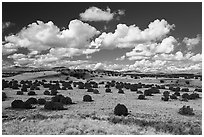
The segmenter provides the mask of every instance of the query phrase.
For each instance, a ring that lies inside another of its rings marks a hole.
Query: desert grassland
[[[104,85],[99,85],[98,91],[99,90],[100,94],[87,93],[85,89],[79,89],[73,86],[73,90],[58,90],[62,95],[71,97],[72,100],[75,104],[65,106],[66,110],[56,111],[43,110],[43,105],[36,105],[36,109],[26,110],[13,109],[9,108],[11,103],[15,99],[21,99],[24,101],[31,97],[26,94],[22,95],[15,95],[18,90],[4,89],[9,98],[2,103],[2,115],[7,117],[2,120],[2,133],[11,135],[22,134],[96,134],[145,134],[149,135],[158,134],[202,134],[202,99],[192,100],[185,102],[177,100],[172,100],[165,102],[161,100],[162,93],[168,89],[160,89],[161,94],[156,94],[153,96],[148,96],[146,100],[138,100],[138,94],[129,90],[124,89],[125,94],[117,94],[118,91],[115,87],[111,88],[113,93],[105,93],[105,89]],[[33,80],[37,79],[39,80],[43,79],[50,80],[65,80],[66,76],[62,76],[55,72],[45,72],[39,72],[37,73],[26,73],[12,77],[4,78],[10,80],[13,78],[17,80],[27,80],[25,79]],[[160,84],[159,79],[151,78],[133,79],[129,77],[113,77],[104,76],[91,78],[97,82],[104,81],[111,81],[111,80],[136,83],[140,82],[145,84],[150,83]],[[122,116],[115,116],[113,113],[113,109],[118,103],[125,104],[128,109],[130,114],[126,117]],[[178,110],[184,105],[190,105],[194,110],[195,115],[191,116],[186,116],[178,114]],[[44,89],[41,85],[39,90],[34,91],[38,94],[34,98],[46,98],[46,100],[50,100],[51,96],[43,95]],[[191,84],[190,91],[195,89],[192,85],[200,86],[203,84],[198,80],[193,80],[189,83]],[[94,101],[92,102],[83,102],[82,97],[87,94],[91,95]],[[69,78],[74,81],[79,81],[74,78]],[[170,80],[166,82],[174,82],[174,80]],[[144,91],[145,88],[138,90]],[[198,94],[202,97],[202,93]]]

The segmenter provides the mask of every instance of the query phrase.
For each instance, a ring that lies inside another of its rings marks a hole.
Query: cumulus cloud
[[[110,32],[108,33],[102,33],[99,37],[95,39],[95,43],[94,43],[97,47],[110,48],[108,49],[117,47],[120,48],[130,48],[135,47],[135,44],[144,43],[154,42],[160,40],[161,40],[166,37],[166,36],[170,31],[170,30],[174,29],[175,25],[170,25],[166,20],[162,19],[161,21],[157,19],[149,24],[147,28],[145,30],[141,30],[138,26],[134,25],[127,26],[126,24],[118,24],[116,29],[114,33]]]
[[[126,53],[126,57],[127,56],[129,60],[135,60],[146,59],[158,53],[170,53],[174,51],[175,44],[177,43],[176,39],[174,37],[170,36],[168,37],[164,39],[163,39],[161,43],[156,43],[140,44],[136,45],[135,48],[131,51]]]
[[[13,53],[17,51],[18,46],[14,45],[16,44],[10,43],[3,43],[2,46],[2,55],[7,55]]]
[[[109,21],[113,19],[115,15],[124,15],[125,13],[125,11],[123,10],[118,10],[118,12],[112,12],[111,14],[111,9],[107,7],[107,9],[105,10],[103,10],[97,7],[91,7],[87,9],[86,9],[84,13],[80,13],[80,15],[79,15],[81,20],[86,21]]]
[[[98,31],[93,27],[86,23],[84,23],[79,20],[73,20],[69,22],[68,29],[67,29],[60,31],[60,29],[56,26],[55,26],[53,22],[49,21],[48,23],[44,23],[41,21],[37,21],[37,23],[33,23],[22,29],[18,34],[5,37],[5,41],[13,44],[19,47],[23,47],[27,48],[32,51],[34,50],[36,51],[40,51],[45,50],[51,48],[59,47],[70,48],[84,48],[90,44],[90,39],[99,34],[100,32]]]
[[[117,60],[121,60],[121,61],[125,59],[125,55],[122,56],[118,58],[115,59]]]
[[[192,50],[196,45],[198,45],[201,40],[201,39],[200,35],[197,35],[196,38],[191,38],[185,37],[183,40],[183,41],[186,45],[188,49],[188,50]]]
[[[197,54],[193,56],[189,59],[195,62],[201,62],[202,60],[202,54]]]

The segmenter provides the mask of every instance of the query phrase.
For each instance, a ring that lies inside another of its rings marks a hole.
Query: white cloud
[[[193,56],[189,59],[195,62],[197,62],[198,60],[198,62],[202,61],[202,54],[197,54]]]
[[[115,15],[124,15],[125,13],[125,11],[123,10],[118,10],[118,12],[115,12],[111,13],[111,9],[107,7],[107,9],[105,10],[103,10],[97,7],[91,7],[87,9],[86,9],[84,13],[80,13],[80,15],[79,15],[81,20],[86,21],[109,21],[113,19]]]
[[[2,54],[5,55],[6,55],[16,52],[18,47],[15,45],[11,43],[3,43],[2,46]]]
[[[198,34],[196,38],[189,38],[185,37],[183,40],[183,41],[187,46],[188,50],[192,50],[196,45],[198,45],[201,40],[200,34],[199,36]]]
[[[158,53],[169,53],[173,51],[174,49],[174,44],[177,42],[175,38],[171,36],[168,37],[162,40],[161,44],[158,45],[156,51]]]
[[[134,49],[131,51],[126,53],[126,55],[129,59],[130,60],[135,60],[146,59],[158,53],[170,53],[174,51],[174,47],[175,43],[177,43],[176,39],[174,37],[170,36],[168,37],[164,39],[163,39],[161,43],[156,43],[140,44],[136,45]]]
[[[167,34],[173,29],[175,25],[170,25],[166,20],[162,19],[161,21],[157,19],[153,22],[151,22],[145,30],[141,30],[138,26],[134,25],[127,26],[126,24],[118,24],[116,29],[114,33],[108,32],[110,33],[102,33],[99,37],[95,39],[95,45],[97,45],[97,47],[109,48],[109,49],[117,47],[122,48],[131,48],[135,46],[135,44],[144,43],[154,42],[158,40],[161,40],[166,37]]]
[[[71,20],[69,24],[69,28],[61,31],[60,30],[57,26],[55,26],[53,22],[49,21],[48,23],[44,23],[40,21],[36,21],[38,22],[36,23],[29,24],[27,28],[23,28],[18,34],[5,37],[5,40],[10,43],[12,43],[17,46],[20,47],[25,47],[32,51],[34,50],[36,51],[40,51],[45,50],[51,48],[59,47],[70,48],[85,48],[90,45],[90,39],[99,34],[100,32],[98,31],[93,27],[86,23],[84,23],[79,20]]]
[[[125,55],[122,56],[118,58],[115,59],[117,60],[121,60],[121,61],[125,59]]]

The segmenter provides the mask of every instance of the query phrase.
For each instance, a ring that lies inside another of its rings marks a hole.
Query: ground
[[[146,100],[138,100],[138,94],[129,90],[124,89],[125,94],[118,94],[118,91],[115,87],[111,88],[113,93],[105,93],[105,85],[101,84],[98,89],[100,94],[87,93],[85,89],[79,89],[75,87],[71,90],[59,90],[60,94],[71,97],[74,104],[65,106],[66,110],[56,111],[48,111],[43,109],[43,105],[36,105],[36,109],[26,110],[15,110],[10,108],[11,102],[15,99],[21,99],[24,101],[31,97],[26,94],[22,95],[16,95],[16,90],[12,90],[8,88],[3,90],[9,98],[2,103],[2,115],[6,118],[3,118],[2,129],[2,134],[149,134],[201,134],[202,110],[202,93],[199,93],[201,99],[191,100],[187,102],[176,100],[172,100],[165,102],[161,100],[162,92],[169,89],[160,90],[161,94],[156,94],[153,96],[148,96]],[[58,72],[49,71],[45,72],[27,73],[5,78],[7,80],[15,79],[18,80],[34,80],[36,79],[40,80],[44,79],[48,80],[65,80],[67,76],[61,76]],[[167,83],[175,84],[176,79],[154,78],[133,79],[128,76],[124,77],[114,77],[105,76],[92,78],[96,82],[113,80],[118,81],[136,83],[140,82],[145,84],[147,83],[160,84],[160,79],[164,79],[166,84]],[[120,117],[114,116],[113,112],[114,108],[119,103],[123,104],[128,108],[129,114],[127,117]],[[197,87],[201,87],[202,83],[198,80],[189,80],[191,81],[189,85],[185,85],[185,79],[179,79],[179,83],[181,83],[181,88],[188,86],[191,92]],[[195,115],[189,116],[180,115],[178,111],[184,104],[193,108]],[[34,98],[46,98],[48,101],[52,96],[42,95],[45,90],[41,85],[40,90],[36,90],[37,95]],[[92,102],[82,102],[82,97],[87,94],[91,95],[94,101]],[[161,129],[165,126],[168,126],[173,129]],[[76,80],[78,79],[70,77],[70,80],[78,81]],[[141,91],[146,90],[143,87]],[[143,124],[147,123],[147,125],[140,125]],[[183,131],[179,131],[183,129]]]

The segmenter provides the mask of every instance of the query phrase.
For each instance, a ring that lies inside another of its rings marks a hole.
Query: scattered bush
[[[49,110],[64,110],[63,104],[60,102],[56,102],[48,101],[50,102],[46,102],[44,106],[44,109]]]
[[[31,104],[37,104],[38,102],[36,98],[32,98],[32,97],[28,99],[24,102]]]
[[[142,95],[142,94],[138,96],[138,99],[141,100],[145,100],[145,98],[146,100],[145,95]]]
[[[17,91],[16,95],[22,95],[25,94],[21,91]]]
[[[93,92],[95,90],[93,88],[89,88],[88,87],[87,92]]]
[[[45,90],[44,93],[44,95],[50,95],[51,93],[47,90]]]
[[[171,97],[169,98],[173,99],[177,99],[177,95],[175,94],[173,94],[169,96]]]
[[[183,107],[179,109],[179,114],[184,115],[195,115],[193,112],[193,108],[190,108],[190,106],[186,106],[184,105]]]
[[[190,99],[189,98],[189,94],[188,93],[184,93],[182,96],[182,98]]]
[[[100,94],[98,90],[96,89],[94,89],[93,92],[95,94]]]
[[[51,92],[50,96],[51,95],[55,95],[53,96],[57,95],[58,91],[56,89],[52,89]]]
[[[71,104],[73,104],[72,101],[73,100],[69,97],[65,97],[63,98],[62,98],[60,102],[66,105]]]
[[[119,89],[118,93],[120,94],[124,94],[124,91],[121,89]]]
[[[84,95],[83,98],[84,103],[85,102],[89,102],[93,101],[91,96],[89,95]]]
[[[199,94],[195,93],[191,93],[193,94],[190,94],[188,99],[191,100],[193,100],[199,98]]]
[[[32,95],[36,95],[37,94],[33,91],[29,91],[27,95],[32,96]]]
[[[24,102],[21,100],[15,100],[11,103],[11,107],[14,108],[24,108]]]
[[[149,90],[145,90],[144,93],[145,96],[153,96],[151,90],[147,89]]]
[[[143,92],[141,91],[137,91],[137,94],[143,94]]]
[[[44,105],[46,102],[46,100],[42,98],[39,98],[37,101],[38,104],[40,105]]]
[[[162,99],[160,100],[167,101],[169,100],[169,97],[165,96],[160,98]]]
[[[6,93],[4,92],[2,92],[2,101],[5,101],[7,97]]]
[[[111,93],[111,89],[110,88],[106,88],[105,92],[107,93]]]
[[[164,91],[163,94],[164,97],[169,97],[170,92],[168,91]]]
[[[119,116],[124,115],[122,116],[127,116],[128,114],[128,110],[125,105],[121,104],[117,104],[117,105],[114,109],[114,114]]]

